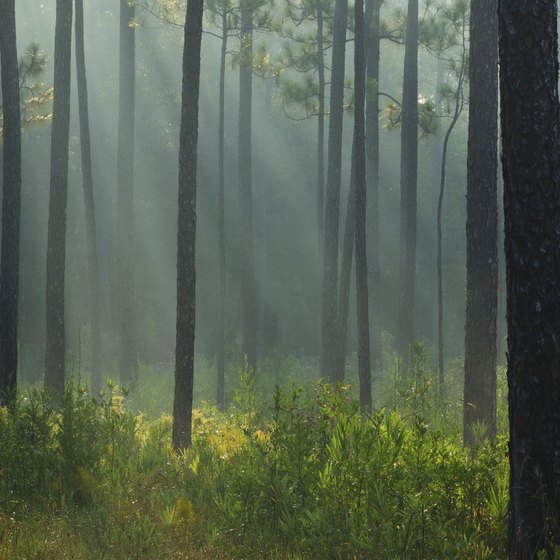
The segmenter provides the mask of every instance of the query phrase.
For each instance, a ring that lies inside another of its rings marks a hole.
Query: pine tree
[[[64,393],[65,375],[65,293],[66,217],[68,181],[68,158],[70,111],[71,42],[72,30],[72,0],[57,0],[56,13],[54,68],[54,91],[51,143],[51,161],[47,256],[46,315],[46,364],[45,381],[55,400],[60,401]]]
[[[553,546],[560,546],[560,351],[558,343],[560,339],[560,231],[560,110],[558,96],[557,0],[519,0],[512,2],[501,0],[499,6],[499,42],[502,148],[504,183],[505,240],[507,275],[509,443],[510,480],[509,559],[554,558]]]
[[[202,33],[203,0],[189,0],[187,8],[184,32],[182,95],[179,164],[177,281],[177,312],[176,335],[175,372],[172,442],[175,449],[180,450],[190,446],[192,438],[192,405],[193,399],[196,281],[196,262],[195,255],[196,221],[197,159],[198,129],[198,109],[200,78],[200,57]]]
[[[12,402],[16,395],[18,358],[18,315],[19,293],[20,246],[21,182],[21,125],[19,80],[16,35],[15,0],[0,1],[0,52],[3,111],[2,120],[3,160],[2,227],[0,276],[0,407]]]

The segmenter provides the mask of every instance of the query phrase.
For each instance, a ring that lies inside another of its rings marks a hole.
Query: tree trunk
[[[362,410],[367,411],[371,410],[371,383],[368,286],[367,254],[366,245],[366,177],[365,99],[366,75],[365,52],[365,32],[364,21],[363,0],[355,0],[355,42],[354,65],[355,83],[354,116],[354,144],[355,190],[355,235],[356,267],[357,315],[358,323],[358,358],[360,393],[360,405]]]
[[[466,51],[463,33],[463,48],[457,92],[455,102],[455,107],[451,122],[446,132],[443,143],[440,176],[440,185],[437,210],[437,275],[438,297],[438,347],[439,397],[442,401],[444,394],[444,346],[443,313],[443,267],[442,259],[443,255],[442,238],[442,214],[445,188],[447,155],[449,142],[451,134],[460,116],[464,105],[462,87],[463,89],[463,79],[465,64]]]
[[[242,311],[242,350],[247,367],[254,373],[257,365],[256,350],[257,343],[256,336],[257,311],[256,292],[255,257],[255,247],[253,231],[252,170],[251,156],[252,120],[252,77],[253,35],[252,10],[246,6],[241,8],[241,18],[240,39],[241,43],[239,69],[240,73],[239,90],[239,170],[241,253],[241,289]]]
[[[333,45],[330,99],[329,139],[324,230],[322,305],[322,349],[321,356],[322,376],[331,382],[341,381],[342,372],[337,369],[337,340],[339,328],[337,318],[338,249],[341,173],[344,89],[345,50],[347,17],[347,0],[336,0],[333,33]]]
[[[134,5],[127,0],[120,0],[120,38],[119,61],[119,101],[117,163],[117,190],[118,284],[118,304],[119,308],[118,323],[119,353],[119,367],[121,384],[132,387],[137,381],[137,356],[135,318],[134,237],[134,210],[133,206],[134,160],[135,96],[135,30],[129,25],[135,15]]]
[[[408,8],[403,85],[401,135],[401,161],[400,234],[399,288],[397,351],[403,363],[403,370],[407,370],[412,346],[415,340],[415,292],[416,270],[417,190],[417,171],[418,149],[417,121],[418,71],[417,63],[418,55],[418,0],[408,0]]]
[[[323,36],[324,30],[323,11],[320,5],[317,6],[317,48],[318,88],[318,117],[317,140],[317,215],[319,258],[320,267],[323,267],[324,214],[325,183],[324,176],[324,137],[325,115],[325,74],[324,41]]]
[[[75,41],[78,99],[80,130],[80,139],[86,227],[88,270],[90,293],[91,349],[91,391],[93,395],[97,395],[101,389],[101,350],[99,314],[100,302],[97,240],[94,195],[94,187],[92,167],[90,130],[84,42],[84,19],[83,0],[75,0]]]
[[[3,114],[3,174],[2,229],[0,275],[0,407],[13,403],[16,396],[17,384],[18,349],[18,313],[19,291],[20,240],[21,174],[21,125],[18,65],[16,37],[15,0],[0,1],[0,49]]]
[[[336,369],[338,377],[337,381],[343,381],[345,376],[346,361],[348,338],[348,322],[353,259],[355,238],[356,218],[356,187],[354,158],[355,150],[355,142],[353,142],[352,149],[350,182],[348,195],[342,251],[340,277],[340,282],[338,300],[338,312],[337,319],[338,335],[335,341],[338,353],[337,356]]]
[[[225,228],[225,167],[224,163],[225,151],[225,71],[227,50],[228,28],[228,13],[224,6],[222,14],[222,38],[220,64],[219,93],[219,137],[218,141],[219,151],[219,181],[218,204],[218,232],[219,254],[219,277],[218,312],[218,341],[217,364],[217,404],[221,411],[225,408],[225,316],[226,294],[226,251]]]
[[[189,0],[187,7],[184,36],[182,95],[179,167],[178,220],[177,288],[176,354],[172,441],[174,449],[179,450],[190,446],[192,439],[192,413],[194,366],[196,262],[195,257],[197,169],[198,112],[203,6],[203,0]]]
[[[268,209],[268,190],[270,182],[269,162],[273,157],[270,148],[270,133],[272,126],[272,109],[273,79],[267,79],[265,85],[264,112],[263,118],[264,136],[262,143],[261,152],[262,161],[266,163],[261,177],[260,186],[258,232],[258,300],[257,325],[257,348],[260,356],[264,357],[265,351],[265,344],[264,337],[266,318],[266,298],[267,276],[267,229]]]
[[[65,377],[65,299],[64,295],[65,281],[66,219],[68,181],[68,155],[69,139],[72,13],[72,0],[57,0],[54,59],[54,91],[51,142],[51,166],[47,250],[46,315],[46,360],[45,383],[57,402],[63,398]]]
[[[380,371],[382,367],[382,357],[380,335],[380,306],[381,272],[379,256],[380,250],[379,209],[379,98],[378,93],[380,65],[380,7],[383,0],[368,0],[371,4],[371,19],[366,48],[367,56],[367,78],[372,90],[366,98],[366,165],[367,195],[366,206],[367,212],[366,231],[369,284],[369,314],[373,320],[370,334],[371,340],[372,364],[375,370]]]
[[[432,274],[432,341],[434,349],[434,359],[436,358],[438,342],[438,269],[437,264],[438,244],[437,221],[440,186],[443,143],[440,135],[436,133],[432,137],[432,154],[431,169],[432,191],[432,221],[433,225],[432,234],[433,263]],[[434,111],[436,115],[441,115],[442,111],[442,88],[444,77],[444,59],[438,56],[437,63],[436,84],[434,98]]]
[[[509,455],[510,475],[509,559],[531,560],[546,551],[543,557],[553,558],[552,546],[560,544],[560,322],[559,280],[560,276],[560,234],[558,228],[560,217],[560,132],[559,127],[557,9],[557,0],[520,0],[513,2],[501,0],[499,6],[499,37],[502,145],[503,155],[507,282],[509,415],[510,437]]]
[[[474,443],[472,429],[473,423],[484,422],[489,437],[496,436],[496,374],[497,340],[498,266],[497,242],[498,228],[497,172],[498,67],[497,52],[498,31],[497,1],[472,0],[470,22],[470,106],[467,175],[467,264],[465,346],[464,407],[464,441],[467,446]]]

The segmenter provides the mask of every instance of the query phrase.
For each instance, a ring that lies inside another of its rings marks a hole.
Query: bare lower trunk
[[[366,79],[363,0],[355,0],[355,38],[354,71],[355,76],[354,141],[355,193],[355,216],[356,286],[357,300],[358,338],[358,360],[360,387],[360,405],[363,411],[371,410],[371,383],[369,322],[368,281],[366,242],[366,157],[365,150],[366,146],[365,129],[365,85]]]
[[[417,193],[417,171],[418,149],[417,125],[418,70],[417,62],[418,56],[418,0],[408,0],[408,8],[403,85],[401,135],[401,165],[400,228],[399,289],[397,351],[402,362],[404,371],[408,369],[411,349],[416,337],[415,326],[415,295],[416,273]]]
[[[68,180],[68,160],[70,105],[70,81],[72,18],[72,0],[57,0],[56,11],[54,70],[54,90],[51,142],[51,167],[47,251],[46,322],[46,361],[45,382],[56,401],[60,402],[63,396],[65,380],[65,293],[66,215]]]
[[[510,475],[509,559],[554,558],[553,548],[560,545],[560,354],[560,302],[559,289],[560,267],[560,233],[558,227],[560,219],[560,114],[558,96],[557,0],[519,0],[512,2],[501,0],[499,6],[499,36],[500,84],[507,277],[508,343],[508,389],[510,438],[509,449]]]
[[[338,352],[336,365],[337,377],[336,381],[343,381],[345,375],[348,335],[348,322],[353,259],[355,238],[356,194],[355,168],[354,161],[355,143],[353,143],[350,182],[348,196],[342,252],[339,293],[338,298],[338,337],[336,343]]]
[[[83,183],[86,227],[88,271],[90,294],[91,348],[91,391],[93,395],[97,395],[101,389],[101,343],[99,317],[100,298],[99,291],[98,256],[92,164],[87,82],[86,75],[84,40],[84,21],[83,0],[75,0],[75,41],[80,131],[80,139]]]
[[[228,27],[228,12],[224,9],[222,16],[222,40],[220,64],[219,121],[219,137],[218,141],[219,149],[218,228],[219,260],[219,292],[218,296],[217,371],[217,405],[222,411],[225,407],[225,316],[226,294],[226,253],[225,230],[225,169],[224,165],[225,147],[225,70],[227,49]]]
[[[134,179],[134,139],[135,117],[135,30],[129,25],[135,14],[134,5],[127,0],[120,0],[120,59],[119,82],[119,102],[117,172],[117,211],[118,219],[117,226],[118,248],[118,307],[119,367],[121,382],[128,387],[135,385],[137,378],[137,351],[135,299],[134,248],[134,214],[133,201]]]
[[[372,366],[374,370],[381,371],[382,367],[381,335],[380,331],[381,269],[379,257],[380,251],[379,208],[379,98],[378,93],[380,61],[380,10],[381,0],[367,0],[371,5],[370,30],[366,35],[367,69],[367,78],[373,89],[370,95],[366,97],[366,166],[367,194],[366,207],[367,211],[366,230],[368,270],[369,315],[372,320],[370,333]]]
[[[470,105],[467,184],[467,285],[465,339],[464,418],[464,441],[466,445],[474,443],[473,427],[475,423],[484,423],[489,438],[496,436],[496,387],[498,267],[497,132],[498,105],[497,14],[497,1],[473,0],[471,8],[470,55]]]
[[[21,186],[21,126],[18,64],[16,38],[15,0],[0,1],[0,50],[3,117],[3,182],[2,205],[2,230],[0,276],[0,407],[13,403],[16,396],[17,384],[18,350],[18,318],[19,296]]]
[[[341,173],[343,114],[344,82],[345,52],[347,16],[347,0],[336,0],[334,22],[330,101],[329,140],[324,231],[322,304],[322,348],[321,357],[322,377],[333,383],[340,380],[342,372],[337,369],[337,361],[338,347],[337,342],[339,330],[337,314],[338,307],[337,296],[339,246],[339,220]]]
[[[239,176],[240,211],[241,248],[241,292],[242,314],[242,350],[248,369],[254,373],[257,366],[257,338],[256,334],[257,318],[256,286],[255,263],[255,247],[253,231],[252,170],[251,154],[252,124],[252,58],[253,54],[252,39],[253,34],[252,13],[250,8],[245,7],[241,11],[241,46],[239,67],[240,77],[239,85],[240,89],[239,102],[239,164],[238,168]]]
[[[200,56],[202,32],[203,0],[189,0],[187,8],[184,36],[182,96],[179,163],[178,216],[177,290],[176,354],[172,441],[174,449],[180,450],[190,446],[192,441],[192,405],[193,401],[196,281],[196,261],[195,257],[198,123],[198,110],[200,75]]]

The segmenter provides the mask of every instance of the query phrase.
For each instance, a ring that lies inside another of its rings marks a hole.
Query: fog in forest
[[[286,41],[273,31],[254,32],[255,50],[266,50],[281,77],[253,77],[253,207],[259,316],[258,353],[262,368],[274,382],[285,382],[282,363],[291,356],[303,360],[311,378],[317,373],[321,326],[321,274],[316,212],[316,116],[305,117],[305,108],[283,95],[282,81],[304,82],[306,76],[280,66]],[[176,26],[161,20],[139,5],[136,14],[136,113],[134,159],[134,258],[136,322],[140,371],[172,379],[176,298],[177,158],[179,131],[182,35],[180,10],[175,15]],[[115,277],[118,90],[118,5],[101,0],[86,7],[85,38],[101,289],[102,375],[118,380]],[[219,29],[205,17],[201,67],[197,259],[196,392],[198,399],[214,398],[218,277],[218,175]],[[23,179],[20,338],[20,376],[27,383],[41,379],[45,352],[45,267],[49,182],[50,125],[48,121],[31,124],[23,131]],[[461,376],[464,340],[466,145],[466,110],[450,138],[443,220],[445,357],[452,375]],[[382,375],[392,375],[398,298],[400,128],[388,126],[391,99],[380,96],[380,304],[379,315],[370,319],[382,335]],[[91,360],[85,225],[74,65],[72,75],[66,290],[66,338],[70,372],[84,376]],[[227,281],[226,334],[226,388],[230,392],[242,365],[240,338],[239,202],[237,173],[239,77],[235,59],[240,40],[233,35],[228,42],[225,106],[225,196]],[[437,145],[441,143],[449,117],[436,118],[436,132],[423,134],[419,140],[417,294],[416,317],[417,339],[423,342],[430,364],[436,367],[436,323],[435,216],[439,179]],[[17,0],[19,53],[35,42],[46,56],[45,84],[52,84],[55,3]],[[397,99],[401,97],[404,46],[382,39],[379,90]],[[436,99],[438,58],[419,46],[419,98]],[[350,173],[353,113],[350,106],[345,113],[340,221],[343,230]],[[357,335],[354,287],[352,289],[348,332],[348,375],[355,376]],[[385,2],[380,12],[387,25],[397,25],[404,8],[401,2]],[[346,50],[347,102],[352,104],[352,41]],[[443,62],[445,79],[453,85],[453,75]]]
[[[0,0],[0,558],[91,559],[279,560],[464,559],[553,560],[560,557],[560,121],[557,0]]]

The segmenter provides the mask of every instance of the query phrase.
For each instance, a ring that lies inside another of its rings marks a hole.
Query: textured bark
[[[177,450],[183,449],[191,445],[192,435],[192,411],[194,368],[196,262],[195,257],[197,169],[198,113],[203,6],[203,0],[189,0],[187,7],[184,35],[182,97],[179,166],[178,219],[177,287],[176,357],[172,439],[173,447]]]
[[[408,6],[403,85],[401,133],[401,170],[399,276],[397,351],[407,370],[411,348],[415,340],[415,304],[417,209],[417,173],[418,151],[417,118],[418,74],[418,0],[408,0]]]
[[[253,231],[252,170],[252,150],[251,146],[252,130],[252,70],[253,40],[252,9],[246,6],[241,9],[241,20],[240,37],[241,45],[239,67],[240,76],[239,85],[239,145],[238,162],[240,203],[241,259],[242,344],[243,355],[249,369],[255,372],[257,364],[256,350],[257,342],[256,335],[257,317],[255,258],[255,247]]]
[[[560,267],[560,236],[558,225],[560,218],[560,132],[559,128],[557,6],[556,0],[519,0],[515,2],[500,0],[499,37],[502,135],[507,282],[509,417],[510,435],[510,511],[509,558],[523,560],[536,559],[540,551],[547,551],[543,557],[552,558],[551,544],[560,545],[560,304],[559,289]]]
[[[99,316],[100,300],[99,285],[98,256],[92,163],[91,154],[91,144],[88,101],[88,95],[84,44],[84,19],[83,0],[75,0],[75,41],[77,82],[79,114],[82,173],[84,195],[87,247],[87,254],[90,297],[91,346],[91,391],[93,395],[97,395],[101,389],[101,342]]]
[[[17,385],[18,347],[18,314],[19,292],[21,183],[21,126],[18,64],[16,38],[15,0],[0,1],[0,45],[1,79],[3,107],[3,166],[2,225],[0,280],[0,407],[11,403],[15,400]]]
[[[498,266],[497,242],[498,228],[497,171],[498,68],[498,32],[497,1],[472,0],[470,22],[470,107],[467,176],[467,263],[465,349],[464,410],[464,441],[466,445],[474,444],[472,429],[474,423],[484,422],[489,438],[496,435],[496,381]]]
[[[137,379],[137,347],[135,321],[134,237],[134,216],[133,201],[134,179],[134,139],[135,117],[135,32],[130,23],[135,14],[134,5],[127,0],[120,0],[119,90],[118,140],[117,153],[117,194],[118,286],[118,307],[119,368],[121,381],[124,385],[131,386],[135,384]]]
[[[60,401],[64,393],[65,371],[65,299],[64,295],[65,281],[66,219],[68,181],[68,160],[70,105],[71,49],[72,21],[72,0],[57,0],[54,57],[54,91],[51,142],[51,166],[47,250],[46,313],[46,364],[45,381],[55,400]]]
[[[369,315],[372,320],[370,332],[372,367],[379,372],[382,368],[382,362],[379,321],[381,276],[381,272],[379,256],[380,250],[379,215],[379,101],[378,90],[380,66],[380,7],[383,0],[367,0],[371,7],[371,18],[367,35],[366,51],[367,55],[367,79],[373,89],[370,95],[366,99],[366,163],[367,197],[366,204],[367,214],[366,225],[367,255],[368,265]]]
[[[337,316],[338,250],[341,174],[344,80],[347,9],[347,0],[336,0],[333,33],[333,45],[330,96],[330,110],[328,148],[328,159],[324,232],[323,269],[322,304],[322,329],[321,376],[331,382],[340,381],[343,373],[337,369],[337,349],[338,325]]]
[[[354,82],[355,86],[354,115],[354,138],[355,196],[355,224],[356,280],[358,332],[358,357],[360,396],[360,405],[363,411],[371,410],[371,385],[368,280],[366,241],[366,164],[365,109],[365,80],[366,74],[363,0],[355,0],[355,27]]]
[[[222,37],[220,63],[219,94],[219,136],[218,140],[219,152],[218,221],[219,267],[218,319],[218,328],[217,375],[217,405],[222,411],[225,407],[225,315],[226,293],[226,253],[225,230],[225,165],[224,161],[225,153],[225,71],[227,50],[228,28],[228,11],[224,8],[222,15]]]

